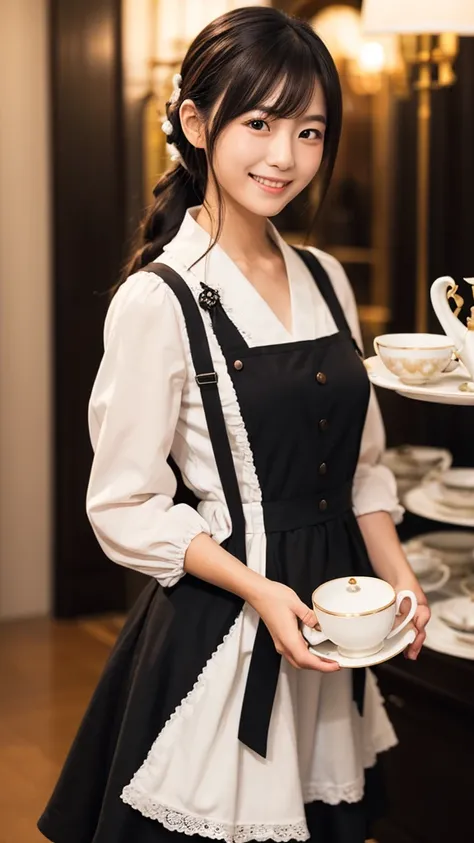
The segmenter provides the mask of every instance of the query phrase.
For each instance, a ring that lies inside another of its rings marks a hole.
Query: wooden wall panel
[[[65,616],[123,608],[125,597],[125,572],[103,556],[90,528],[85,512],[85,496],[92,456],[87,427],[87,403],[102,351],[102,332],[107,300],[103,293],[116,281],[123,256],[124,226],[124,166],[120,32],[120,0],[50,0],[50,23],[54,227],[55,411],[55,614]]]

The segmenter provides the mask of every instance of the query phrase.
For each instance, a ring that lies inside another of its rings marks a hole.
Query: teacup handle
[[[466,596],[473,598],[474,596],[474,589],[471,589],[469,586],[470,577],[466,577],[461,580],[460,585],[461,589]]]
[[[388,634],[387,639],[389,639],[403,630],[412,620],[416,612],[418,605],[416,596],[411,590],[401,590],[396,596],[396,614],[399,614],[401,604],[406,597],[411,601],[411,607],[405,619]]]
[[[439,580],[431,584],[432,590],[439,589],[443,587],[448,581],[450,579],[451,571],[448,565],[441,563],[438,567],[440,572],[440,576]]]
[[[321,631],[310,627],[306,625],[302,625],[301,631],[303,636],[310,646],[316,646],[325,641],[328,640],[326,635]]]

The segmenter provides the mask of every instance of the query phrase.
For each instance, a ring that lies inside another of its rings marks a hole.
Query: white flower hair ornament
[[[180,74],[175,74],[173,77],[173,90],[169,100],[169,104],[174,106],[178,102],[181,92],[182,78]],[[172,161],[178,161],[184,168],[185,165],[181,154],[175,144],[168,141],[167,144],[167,150]],[[167,137],[172,136],[174,129],[170,120],[167,117],[161,125],[162,130]]]
[[[181,90],[182,80],[182,76],[179,74],[174,74],[173,79],[173,90],[169,101],[171,105],[175,105],[179,98]]]

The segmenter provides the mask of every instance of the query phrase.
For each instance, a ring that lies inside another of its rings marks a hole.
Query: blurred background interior
[[[2,0],[0,7],[0,649],[0,807],[2,843],[26,843],[42,839],[33,827],[124,615],[143,585],[143,580],[105,559],[91,531],[83,507],[92,456],[87,429],[87,401],[100,359],[108,289],[116,282],[155,181],[168,164],[160,118],[187,46],[208,20],[242,4],[231,0]],[[367,356],[376,335],[394,331],[442,331],[429,304],[429,284],[439,275],[474,276],[474,37],[473,0],[412,0],[413,21],[408,24],[397,2],[367,2],[364,30],[358,1],[276,0],[272,5],[308,20],[330,48],[341,72],[345,117],[341,148],[332,185],[315,230],[305,239],[318,199],[309,187],[275,222],[289,242],[311,242],[341,260],[356,291]],[[415,667],[398,658],[379,669],[378,674],[401,745],[387,760],[390,812],[378,835],[379,843],[444,843],[472,839],[470,804],[474,750],[474,638],[462,651],[433,644]],[[387,460],[396,471],[403,494],[446,456],[454,466],[474,466],[474,409],[409,401],[388,390],[378,390],[387,431]],[[465,518],[442,518],[427,510],[408,511],[399,530],[404,543],[427,550],[420,536],[443,533],[433,552],[451,569],[450,590],[432,594],[447,598],[473,588],[474,503]],[[368,32],[374,6],[377,34]]]

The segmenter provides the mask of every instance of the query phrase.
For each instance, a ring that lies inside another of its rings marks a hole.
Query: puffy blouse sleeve
[[[376,511],[386,511],[390,513],[395,524],[401,523],[405,509],[399,503],[395,478],[392,472],[380,462],[385,448],[385,431],[379,405],[372,385],[370,399],[362,438],[358,464],[354,478],[353,489],[353,506],[356,517]],[[363,348],[357,308],[353,291],[342,265],[332,257],[326,256],[326,268],[342,306],[353,336],[360,348]]]
[[[190,542],[200,532],[210,533],[208,525],[193,508],[185,504],[173,504],[177,481],[167,461],[173,443],[186,373],[186,362],[182,331],[173,295],[165,283],[154,274],[139,272],[127,280],[119,289],[111,303],[105,323],[104,340],[105,350],[93,388],[89,408],[89,428],[94,454],[86,502],[87,513],[96,537],[107,556],[117,563],[155,577],[163,586],[172,586],[183,576],[184,556]]]

